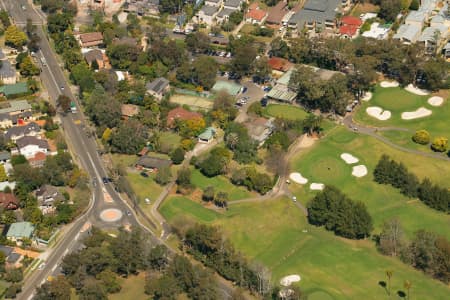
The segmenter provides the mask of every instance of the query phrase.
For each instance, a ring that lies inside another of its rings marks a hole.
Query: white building
[[[18,148],[18,152],[23,155],[27,158],[34,158],[36,154],[40,152],[43,153],[47,154],[49,149],[49,145],[47,141],[44,139],[40,139],[36,137],[32,136],[24,136],[16,141],[17,146]]]

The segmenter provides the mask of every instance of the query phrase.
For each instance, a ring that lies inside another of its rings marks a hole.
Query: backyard
[[[208,110],[212,108],[214,103],[213,99],[197,96],[181,94],[175,94],[171,96],[170,101],[174,103],[176,103],[180,105],[187,105],[193,109],[199,109]]]
[[[305,119],[308,115],[306,111],[299,107],[291,105],[275,104],[270,104],[264,109],[263,113],[268,116],[271,117],[277,117],[289,120],[301,120]]]

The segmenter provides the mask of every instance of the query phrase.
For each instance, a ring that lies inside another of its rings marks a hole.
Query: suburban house
[[[220,11],[216,16],[216,19],[217,23],[226,23],[229,19],[230,15],[236,11],[233,9],[225,8],[221,10]]]
[[[361,27],[363,23],[361,19],[356,17],[350,16],[344,16],[340,21],[339,33],[342,38],[346,38],[350,39],[354,38],[358,35],[360,27]]]
[[[0,81],[7,85],[10,84],[15,84],[17,80],[17,74],[15,68],[9,61],[6,57],[2,50],[0,48],[0,59],[1,63],[0,70]]]
[[[17,125],[23,125],[25,121],[31,120],[32,118],[32,113],[31,111],[27,111],[22,113],[11,115],[8,113],[1,113],[0,116],[0,127],[3,128],[8,128]]]
[[[253,2],[249,7],[246,14],[245,15],[245,21],[248,23],[262,25],[268,16],[268,12],[264,10],[259,7],[259,3],[257,2]]]
[[[40,139],[34,136],[25,136],[18,139],[17,139],[16,143],[18,148],[18,152],[23,155],[28,159],[34,157],[37,153],[41,152],[45,154],[46,153],[48,152],[49,146],[48,142],[44,139]]]
[[[290,70],[283,74],[276,82],[275,86],[268,92],[267,97],[278,101],[291,103],[296,99],[297,93],[294,91],[290,89],[289,84],[290,79],[293,71],[293,69],[290,69]]]
[[[185,121],[194,119],[198,118],[202,118],[201,114],[197,112],[192,112],[185,109],[181,107],[177,107],[168,112],[167,119],[167,126],[172,128],[175,124],[176,119],[177,120],[181,120]]]
[[[24,256],[19,253],[15,252],[15,249],[12,247],[1,245],[0,246],[0,252],[2,252],[3,253],[5,258],[6,258],[6,262],[5,266],[7,269],[10,268],[19,268],[23,265],[20,262]]]
[[[216,132],[215,128],[211,127],[207,127],[198,137],[198,142],[200,143],[204,143],[209,144],[214,138],[216,134]]]
[[[219,12],[220,8],[221,7],[217,6],[205,5],[196,13],[197,23],[203,23],[209,26],[213,25],[215,23],[215,19]]]
[[[160,77],[146,84],[146,93],[153,96],[154,97],[159,100],[161,100],[166,93],[170,91],[170,85],[168,80],[162,77]]]
[[[14,142],[15,142],[20,138],[26,136],[37,136],[41,132],[41,128],[38,124],[34,122],[31,122],[26,125],[12,127],[7,130],[5,134],[5,138]]]
[[[272,73],[277,76],[280,76],[292,68],[293,64],[286,59],[278,57],[272,57],[268,59],[268,64],[271,68],[272,69]]]
[[[405,23],[400,26],[397,32],[393,37],[393,39],[397,39],[401,41],[406,44],[412,44],[416,42],[419,38],[421,34],[422,28],[421,26],[412,24],[407,24]]]
[[[79,34],[75,36],[77,39],[79,43],[82,48],[87,48],[92,47],[99,46],[103,44],[103,36],[101,32],[91,32],[89,33],[85,33]]]
[[[155,15],[159,15],[159,7],[160,1],[158,0],[126,0],[126,3],[123,8],[124,12],[131,13],[135,13],[141,16],[142,16],[148,13],[148,14]]]
[[[225,9],[229,9],[235,11],[241,9],[242,3],[244,1],[240,0],[226,0],[223,4],[223,8]],[[208,0],[207,2],[209,2]]]
[[[46,153],[41,152],[37,152],[34,156],[27,159],[31,167],[35,168],[42,167],[44,166],[46,159],[47,156]]]
[[[11,157],[11,155],[9,151],[1,151],[0,154],[0,164],[3,164],[9,161]]]
[[[28,222],[17,222],[11,224],[7,232],[6,236],[8,240],[21,244],[21,242],[25,239],[30,239],[32,236],[35,228],[34,227],[32,223]]]
[[[206,0],[205,3],[205,7],[206,5],[208,6],[221,7],[223,3],[223,0]]]
[[[56,187],[49,185],[44,185],[38,189],[34,191],[34,193],[37,199],[39,207],[43,214],[53,213],[55,209],[54,204],[55,200],[63,200],[63,196],[61,195]]]
[[[93,49],[83,53],[83,55],[85,60],[90,67],[91,67],[93,62],[95,61],[97,63],[98,69],[107,69],[111,68],[110,63],[109,65],[109,60],[105,52],[99,49]]]
[[[280,1],[274,6],[269,8],[268,11],[268,15],[266,21],[267,24],[276,25],[282,25],[282,21],[284,16],[289,12],[288,3],[287,1]]]
[[[152,157],[145,155],[140,157],[136,163],[136,168],[138,169],[142,169],[149,170],[153,172],[157,171],[162,168],[171,166],[172,162],[171,160],[159,158],[157,157]]]
[[[376,22],[372,23],[369,31],[362,32],[362,36],[367,38],[371,38],[379,40],[383,40],[388,38],[389,33],[391,25],[392,24],[380,24],[379,22]]]
[[[121,111],[122,117],[123,119],[127,119],[131,117],[135,116],[140,113],[139,106],[132,104],[122,104],[121,107]]]
[[[0,115],[3,114],[9,114],[10,116],[14,115],[18,115],[25,112],[31,112],[32,107],[31,106],[27,101],[28,100],[14,100],[16,101],[1,102],[0,105]]]
[[[19,206],[19,199],[12,193],[8,193],[0,192],[0,207],[4,210],[14,210],[18,208]]]
[[[305,27],[309,30],[315,30],[317,31],[329,29],[335,29],[336,25],[336,16],[340,2],[340,0],[307,0],[303,8],[292,16],[289,21],[289,27],[294,28],[301,30]]]
[[[18,96],[27,94],[29,91],[28,86],[26,82],[16,82],[18,83],[0,86],[0,95],[2,95],[6,97],[7,98],[16,97]]]
[[[259,144],[259,146],[262,146],[264,142],[272,133],[274,129],[274,125],[272,123],[272,117],[271,119],[267,119],[262,117],[258,117],[256,118],[250,119],[246,122],[244,124],[248,131],[249,136],[253,139],[257,141]]]
[[[448,42],[443,48],[442,52],[444,56],[444,57],[448,62],[450,58],[450,42]]]

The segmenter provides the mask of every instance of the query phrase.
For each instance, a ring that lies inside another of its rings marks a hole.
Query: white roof
[[[375,22],[371,24],[371,28],[370,30],[363,33],[362,35],[365,37],[377,39],[385,39],[387,38],[387,34],[391,28],[387,27],[380,26],[380,23],[376,22]]]
[[[364,13],[366,14],[362,14],[360,17],[360,19],[364,22],[370,19],[376,18],[377,17],[377,13]]]
[[[402,24],[399,28],[397,32],[393,37],[394,39],[398,39],[405,40],[411,42],[415,42],[416,35],[421,31],[421,27],[416,25],[410,24]]]
[[[125,77],[124,72],[120,71],[115,71],[115,72],[117,76],[117,80],[120,81],[125,80]]]

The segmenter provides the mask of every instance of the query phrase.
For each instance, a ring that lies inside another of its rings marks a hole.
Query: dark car
[[[103,177],[102,180],[103,183],[106,184],[109,182],[108,178],[107,177]]]
[[[141,172],[140,175],[146,178],[150,177],[149,176],[146,172]]]
[[[268,103],[268,98],[265,97],[260,100],[261,106],[266,107]]]

